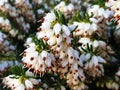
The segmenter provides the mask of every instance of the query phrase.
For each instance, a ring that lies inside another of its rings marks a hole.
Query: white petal
[[[87,53],[84,58],[86,59],[84,60],[89,60],[91,55],[89,54],[91,53]]]
[[[93,56],[91,60],[91,62],[93,62],[95,66],[98,66],[98,60],[97,56]]]
[[[96,40],[94,40],[93,45],[95,48],[99,46],[99,42]]]
[[[94,23],[98,23],[98,20],[95,18],[90,18],[90,22],[91,21]]]
[[[51,67],[51,61],[52,61],[49,55],[45,61],[45,64],[49,67]]]
[[[54,13],[49,13],[44,17],[45,19],[45,21],[50,22],[54,21],[56,19],[56,15],[55,17]]]
[[[42,30],[46,30],[50,29],[51,25],[51,23],[47,22],[42,23],[42,27],[41,25]]]
[[[70,31],[68,27],[64,25],[62,25],[62,29],[64,33],[68,36],[70,35]]]
[[[58,46],[62,41],[63,39],[61,35],[56,39],[57,41]]]
[[[99,16],[105,15],[104,14],[104,10],[105,9],[101,8],[99,9],[98,10]]]
[[[83,55],[80,55],[80,60],[81,62],[86,61],[85,54],[81,54]]]
[[[61,25],[58,23],[56,23],[53,28],[54,33],[55,31],[55,35],[56,35],[60,34],[61,30]]]
[[[43,51],[42,50],[41,55],[42,58],[47,57],[48,53],[47,51]]]
[[[79,40],[79,44],[80,43],[86,44],[90,42],[90,38],[82,38]]]
[[[72,65],[74,70],[78,70],[78,63],[74,61],[73,65]]]
[[[20,86],[15,88],[14,90],[25,90],[25,86],[22,84],[20,84]]]
[[[91,24],[91,29],[93,29],[93,31],[96,31],[98,27],[96,27],[98,26],[94,23]]]
[[[27,89],[30,89],[31,88],[32,90],[33,86],[33,85],[31,81],[29,80],[25,80],[25,85]]]
[[[101,56],[97,56],[97,57],[99,61],[99,62],[103,63],[107,63],[106,62]]]
[[[51,46],[53,45],[56,44],[56,36],[51,36],[49,40],[46,42]]]
[[[66,56],[66,52],[65,54],[62,50],[60,53],[60,58],[64,58]]]
[[[87,31],[90,29],[90,25],[91,24],[88,23],[84,24],[84,28],[86,32]]]
[[[39,83],[39,81],[35,79],[31,78],[29,80],[33,83],[31,84],[38,85]]]
[[[25,73],[27,77],[28,76],[34,76],[34,73],[29,71],[28,69]]]
[[[63,59],[61,63],[62,65],[62,67],[64,67],[68,64],[68,60],[64,60],[67,58]]]

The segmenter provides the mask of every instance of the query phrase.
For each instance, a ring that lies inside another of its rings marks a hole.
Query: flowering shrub
[[[20,41],[24,42],[24,38],[27,41],[21,46],[27,48],[19,55],[22,55],[20,65],[14,66],[10,69],[11,75],[5,76],[2,80],[3,85],[5,86],[4,89],[8,88],[12,90],[72,90],[110,90],[108,89],[116,90],[120,89],[120,55],[119,49],[120,51],[119,41],[120,33],[119,35],[120,29],[120,19],[119,21],[120,13],[119,15],[120,7],[120,0],[79,0],[59,1],[55,1],[59,4],[51,1],[47,4],[45,1],[39,0],[14,0],[16,2],[12,3],[12,0],[7,1],[8,0],[4,0],[0,2],[0,9],[3,13],[7,13],[10,18],[14,18],[14,22],[19,26],[15,29],[16,27],[8,20],[12,20],[6,18],[0,17],[0,27],[3,29],[1,33],[2,38],[0,40],[1,48],[3,47],[7,48],[9,46],[8,50],[15,50],[16,48],[12,46],[4,44],[6,37],[3,32],[5,32],[9,35],[10,33],[11,37],[9,38],[17,38],[18,42]],[[7,52],[5,48],[2,49]]]

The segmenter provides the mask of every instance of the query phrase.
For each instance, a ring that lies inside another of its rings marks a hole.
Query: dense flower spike
[[[35,73],[37,73],[41,75],[45,73],[47,70],[50,71],[52,70],[52,61],[55,61],[54,55],[53,54],[43,50],[40,54],[37,50],[36,52],[36,48],[32,46],[28,48],[24,51],[22,60],[24,64],[24,66],[30,69],[33,69]]]
[[[71,46],[71,40],[72,40],[71,36],[71,32],[68,27],[68,26],[65,25],[58,22],[57,19],[57,18],[54,13],[49,13],[45,16],[47,17],[44,17],[44,22],[43,20],[42,26],[40,26],[41,29],[40,30],[37,34],[38,39],[40,38],[44,39],[45,43],[46,41],[48,45],[49,45],[51,50],[53,51],[55,55],[58,59],[59,60],[56,60],[55,66],[57,66],[53,69],[55,73],[56,72],[57,72],[61,74],[64,79],[65,77],[66,80],[67,75],[66,78],[64,75],[67,73],[68,76],[70,73],[72,77],[71,79],[75,82],[69,82],[69,79],[67,79],[68,84],[69,85],[74,89],[74,88],[76,89],[80,88],[75,86],[79,85],[79,82],[81,82],[77,79],[80,78],[83,82],[85,79],[85,77],[83,72],[81,68],[80,70],[79,66],[83,66],[82,65],[80,62],[79,52],[78,51],[73,49]],[[53,18],[51,20],[48,18],[46,18],[51,16],[52,14]],[[44,24],[47,24],[48,27],[45,27],[44,29]],[[54,24],[52,23],[57,22]],[[71,84],[69,83],[73,83],[72,84]],[[70,67],[70,71],[69,69]]]

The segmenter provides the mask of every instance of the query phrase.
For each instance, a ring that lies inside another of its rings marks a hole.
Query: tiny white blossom
[[[62,25],[62,29],[64,33],[68,36],[70,35],[70,31],[68,27],[64,25]]]
[[[25,85],[27,89],[33,88],[33,85],[31,81],[29,80],[25,80]]]
[[[55,33],[55,35],[59,35],[61,31],[61,25],[58,23],[56,23],[53,28],[53,29]]]

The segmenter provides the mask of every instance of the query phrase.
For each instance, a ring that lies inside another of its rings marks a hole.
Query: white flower
[[[89,8],[88,11],[89,16],[91,16],[94,12],[94,16],[98,16],[98,12],[97,11],[99,10],[99,6],[98,5],[94,5],[94,6],[91,7],[93,8]]]
[[[79,77],[83,82],[86,78],[84,74],[83,69],[80,69],[79,67],[78,72]]]
[[[104,4],[106,5],[104,6],[111,7],[113,5],[115,1],[114,0],[110,0]]]
[[[67,50],[67,52],[69,59],[69,63],[72,64],[73,64],[74,56],[73,52],[73,48],[71,47],[70,46]]]
[[[11,75],[8,76],[3,79],[3,83],[7,86],[12,89],[19,90],[25,90],[25,87],[21,82],[19,78],[19,76]],[[12,78],[10,77],[18,77],[18,79]]]
[[[104,16],[105,18],[109,18],[109,17],[113,16],[114,12],[107,9],[108,10],[105,10]]]
[[[100,63],[106,63],[106,62],[101,56],[97,56],[98,59]]]
[[[86,44],[90,42],[90,38],[88,38],[84,37],[86,38],[82,38],[79,40],[79,44],[80,43]]]
[[[94,40],[93,45],[95,48],[99,46],[99,41],[95,40]]]
[[[39,81],[33,78],[29,78],[30,82],[34,85],[38,85],[39,83]]]
[[[56,9],[60,9],[62,12],[64,8],[63,8],[65,5],[65,3],[66,2],[62,1],[54,8]]]
[[[3,17],[0,17],[0,23],[3,23],[4,21]]]
[[[94,31],[96,31],[98,27],[97,26],[95,23],[92,23],[90,28]]]
[[[61,29],[61,25],[58,23],[56,23],[53,28],[53,29],[55,33],[55,35],[60,35]]]
[[[39,84],[38,80],[31,78],[26,78],[22,76],[8,75],[10,76],[8,76],[3,79],[3,83],[7,86],[13,90],[24,90],[28,89],[26,90],[31,89],[29,90],[33,89],[34,85],[38,85]],[[15,77],[17,78],[14,78]]]
[[[29,71],[28,69],[25,73],[26,76],[34,76],[34,73]]]
[[[70,31],[68,27],[64,25],[62,25],[62,30],[68,37],[70,35]]]
[[[98,16],[100,16],[104,15],[105,11],[103,8],[99,8],[98,11]]]
[[[35,47],[35,42],[34,44],[31,37],[29,37],[28,39],[27,37],[26,43],[23,45],[28,46]]]
[[[107,19],[112,17],[114,13],[114,12],[108,9],[105,9],[101,7],[98,5],[93,5],[92,7],[88,8],[88,12],[89,16],[93,15],[92,19],[91,17],[90,20],[91,21],[95,23],[101,22],[104,18]]]
[[[68,66],[68,60],[65,60],[68,58],[62,58],[61,65],[62,67],[66,67],[67,64]]]
[[[47,14],[44,18],[46,22],[51,22],[55,20],[56,18],[56,17],[53,12],[51,13],[47,13]]]
[[[57,39],[56,40],[58,45],[62,42],[63,38],[61,35],[57,35]]]
[[[89,30],[90,29],[90,25],[91,24],[87,23],[83,26],[85,31]]]
[[[55,45],[57,41],[56,40],[56,36],[52,35],[54,36],[51,36],[47,42],[50,46]]]
[[[118,11],[120,3],[120,1],[118,0],[119,1],[115,1],[111,3],[112,5],[111,9],[117,11]]]
[[[91,23],[79,22],[74,22],[74,24],[72,25],[78,26],[74,32],[74,35],[77,36],[91,36],[93,33],[94,32],[96,31],[98,27],[97,26],[95,23],[89,24]]]
[[[41,30],[46,30],[50,29],[51,25],[51,23],[49,22],[43,22],[41,28],[43,29]]]
[[[99,22],[98,19],[91,17],[93,18],[89,18],[89,20],[95,23],[98,23]]]
[[[27,89],[33,88],[33,85],[31,81],[29,80],[25,80],[25,85]]]
[[[42,59],[45,60],[48,54],[47,51],[42,51],[41,54]]]
[[[16,88],[13,90],[25,90],[25,88],[24,84],[21,84]]]

